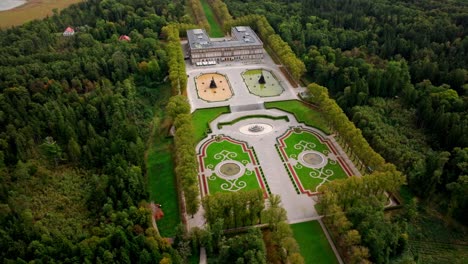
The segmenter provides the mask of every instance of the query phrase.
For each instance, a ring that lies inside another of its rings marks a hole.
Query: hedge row
[[[168,64],[169,72],[169,81],[170,79],[173,94],[180,94],[186,89],[187,83],[187,77],[185,67],[184,56],[179,36],[179,24],[171,24],[164,27],[162,31],[168,42],[166,48],[168,55],[169,60]]]
[[[275,116],[260,114],[256,115],[253,115],[243,116],[230,121],[224,122],[219,122],[217,125],[218,129],[220,129],[224,126],[229,126],[234,124],[240,121],[248,119],[257,118],[262,118],[274,120],[284,120],[288,122],[289,122],[289,118],[286,116]]]
[[[175,133],[174,137],[175,147],[175,170],[177,178],[181,183],[185,198],[186,212],[191,215],[195,214],[198,210],[200,202],[198,198],[199,194],[198,181],[198,163],[196,157],[194,136],[193,138],[194,129],[190,112],[190,106],[186,96],[178,95],[170,98],[167,108],[167,112],[174,121]]]

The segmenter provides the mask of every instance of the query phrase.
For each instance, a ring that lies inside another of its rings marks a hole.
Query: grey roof
[[[234,47],[245,46],[262,45],[262,42],[251,28],[247,26],[239,26],[231,29],[233,39],[227,39],[212,41],[204,29],[197,29],[187,30],[187,36],[189,45],[191,49],[213,48]]]

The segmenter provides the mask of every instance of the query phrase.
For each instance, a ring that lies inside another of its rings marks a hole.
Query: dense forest
[[[0,31],[0,144],[0,257],[2,263],[45,262],[104,263],[118,262],[127,263],[182,262],[179,254],[151,228],[150,211],[144,202],[147,198],[144,157],[153,111],[152,105],[158,98],[160,89],[171,89],[161,83],[167,74],[167,54],[159,39],[161,28],[169,22],[184,20],[183,1],[85,1],[41,21],[34,21],[19,27]],[[74,27],[77,33],[72,37],[63,37],[62,33],[68,25]],[[131,42],[117,40],[121,34],[131,37]]]
[[[408,188],[404,188],[402,193],[410,204],[418,200],[410,200],[413,195],[420,199],[422,214],[409,228],[416,232],[422,232],[419,220],[427,216],[426,212],[435,209],[441,214],[431,213],[430,219],[449,217],[442,222],[451,222],[451,216],[466,225],[468,220],[468,110],[468,40],[467,36],[468,4],[464,1],[379,1],[359,0],[355,1],[295,0],[251,1],[226,0],[226,4],[234,18],[254,13],[265,16],[271,25],[302,59],[306,65],[305,82],[314,82],[325,86],[348,116],[358,126],[373,148],[405,174],[408,180]],[[427,239],[466,245],[466,235],[458,229],[453,237],[431,237]]]
[[[265,15],[275,29],[303,59],[307,67],[306,78],[327,87],[344,111],[352,118],[372,144],[386,159],[395,164],[408,175],[411,189],[420,196],[431,197],[446,194],[439,202],[446,201],[448,210],[461,220],[466,220],[466,198],[458,195],[466,185],[466,164],[468,140],[467,91],[468,40],[467,36],[468,6],[464,1],[424,1],[400,2],[359,0],[355,1],[267,1],[259,3],[252,1],[231,1],[225,1],[234,17],[254,12]]]
[[[302,263],[288,228],[284,223],[285,213],[273,196],[270,209],[259,208],[258,213],[240,221],[269,223],[272,238],[265,248],[259,230],[253,229],[236,238],[221,236],[223,227],[237,227],[238,218],[230,219],[215,211],[206,229],[187,232],[179,226],[173,247],[150,227],[144,155],[154,113],[154,103],[161,99],[163,88],[180,94],[180,61],[174,62],[179,51],[175,28],[165,27],[172,22],[181,23],[187,28],[198,19],[189,16],[201,11],[197,1],[190,1],[192,10],[187,12],[187,2],[179,0],[88,0],[47,18],[0,32],[0,184],[0,258],[4,263],[47,262],[104,263],[185,263],[200,244],[219,257],[211,261],[237,260],[237,252],[246,252],[242,261],[264,263],[266,256],[293,263]],[[466,227],[468,223],[468,23],[468,2],[460,0],[423,1],[356,0],[352,1],[322,0],[225,0],[231,16],[220,22],[226,27],[234,19],[253,14],[263,15],[274,30],[292,49],[305,65],[304,83],[314,82],[324,87],[363,134],[374,149],[406,175],[408,186],[400,190],[406,203],[401,214],[383,213],[383,208],[374,209],[372,201],[362,200],[347,212],[340,211],[348,205],[341,200],[331,202],[321,210],[336,213],[332,221],[348,227],[332,231],[351,249],[344,253],[357,263],[364,259],[379,263],[400,262],[405,263],[464,262],[463,254],[453,249],[456,245],[467,251]],[[74,27],[77,33],[71,38],[61,34],[68,25]],[[268,249],[280,246],[289,250],[274,257]],[[180,127],[189,122],[184,111],[175,123]],[[356,187],[338,183],[328,189],[348,190]],[[225,14],[228,10],[216,0],[209,0],[211,4]],[[194,184],[186,174],[182,186],[189,190]],[[129,35],[131,42],[118,40],[120,35]],[[218,197],[203,203],[214,203],[228,198]],[[187,210],[196,212],[198,201],[194,202]],[[167,75],[172,85],[164,82]],[[301,67],[296,75],[304,73]]]

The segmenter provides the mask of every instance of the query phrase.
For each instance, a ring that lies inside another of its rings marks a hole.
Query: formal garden
[[[345,178],[352,173],[344,161],[330,141],[314,130],[298,127],[290,129],[277,139],[277,150],[292,181],[298,193],[304,193],[312,195],[318,192],[318,188],[322,185],[333,180],[338,179]]]
[[[266,198],[268,191],[268,187],[264,177],[262,169],[259,163],[254,149],[248,146],[247,143],[222,135],[217,135],[206,141],[200,148],[200,152],[198,156],[199,164],[199,176],[202,192],[202,196],[222,192],[236,192],[240,190],[246,191],[248,190],[263,189]]]
[[[197,88],[197,94],[199,98],[208,102],[214,102],[225,101],[231,98],[234,94],[228,79],[225,75],[218,73],[205,73],[200,75],[195,78],[196,90]]]
[[[270,71],[263,69],[255,69],[253,70],[248,70],[243,72],[242,75],[243,80],[248,89],[250,93],[262,97],[266,97],[277,96],[283,93],[284,89],[281,84],[278,80],[276,76]]]

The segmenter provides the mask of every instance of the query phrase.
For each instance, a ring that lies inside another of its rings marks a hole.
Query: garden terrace
[[[199,181],[201,185],[202,196],[219,192],[236,192],[240,190],[247,190],[262,189],[266,198],[268,195],[268,186],[264,178],[262,169],[257,159],[255,151],[244,142],[236,140],[226,136],[218,135],[211,138],[201,145],[198,156],[199,166]]]
[[[353,174],[351,170],[342,158],[338,154],[338,152],[331,142],[313,130],[299,127],[295,127],[290,129],[284,134],[277,139],[278,144],[276,146],[279,154],[297,190],[308,195],[313,195],[317,193],[319,187],[325,183],[336,179],[345,178]]]

